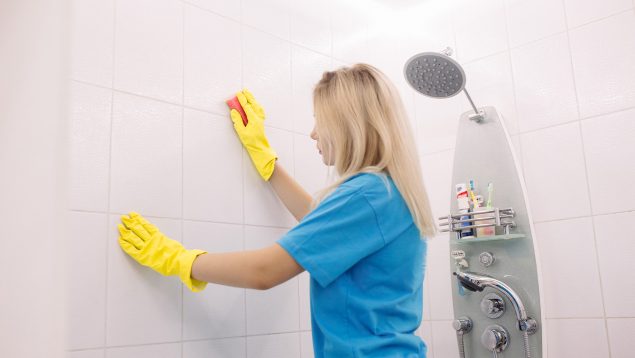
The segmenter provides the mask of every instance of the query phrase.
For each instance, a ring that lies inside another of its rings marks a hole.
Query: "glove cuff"
[[[205,289],[207,282],[197,280],[191,277],[191,272],[193,263],[196,257],[207,252],[202,250],[198,250],[187,250],[182,256],[179,269],[179,276],[184,285],[185,285],[193,292],[199,292]]]

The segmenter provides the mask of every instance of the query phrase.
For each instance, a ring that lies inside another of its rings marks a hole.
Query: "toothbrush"
[[[474,208],[478,208],[479,206],[478,202],[474,193],[474,180],[470,179],[469,182],[470,183],[469,194],[473,202]]]
[[[492,181],[489,183],[488,184],[488,197],[486,206],[487,208],[491,208],[492,207],[492,203],[493,191],[494,190]]]

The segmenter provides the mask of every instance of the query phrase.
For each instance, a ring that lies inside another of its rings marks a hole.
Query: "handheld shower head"
[[[404,75],[407,81],[414,90],[426,96],[437,98],[450,98],[462,91],[465,93],[475,113],[469,116],[470,119],[480,123],[484,118],[484,113],[476,108],[469,94],[465,88],[466,78],[465,73],[460,64],[450,57],[452,50],[448,47],[440,53],[430,52],[426,52],[420,53],[410,58],[406,63],[404,67]]]
[[[519,326],[519,329],[523,331],[535,332],[536,326],[536,321],[528,317],[523,303],[519,295],[509,286],[503,282],[487,275],[470,272],[454,272],[453,274],[466,289],[473,291],[482,291],[486,287],[491,287],[503,293],[509,300],[514,308]]]

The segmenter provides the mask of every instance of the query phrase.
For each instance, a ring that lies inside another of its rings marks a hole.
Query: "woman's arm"
[[[294,277],[305,270],[278,244],[274,244],[264,249],[240,252],[220,253],[207,253],[198,256],[193,263],[191,273],[192,279],[229,286],[265,290],[276,286]]]
[[[291,214],[299,221],[309,212],[312,199],[311,195],[302,188],[297,181],[292,178],[280,164],[279,162],[276,162],[274,171],[269,181],[274,190]]]

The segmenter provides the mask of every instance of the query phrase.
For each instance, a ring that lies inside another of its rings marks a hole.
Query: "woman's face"
[[[325,144],[327,139],[323,138],[320,138],[317,131],[317,123],[316,123],[310,135],[311,138],[316,141],[317,148],[319,152],[322,157],[323,163],[328,166],[334,165],[334,161],[331,154],[332,151],[330,150],[331,146]]]

